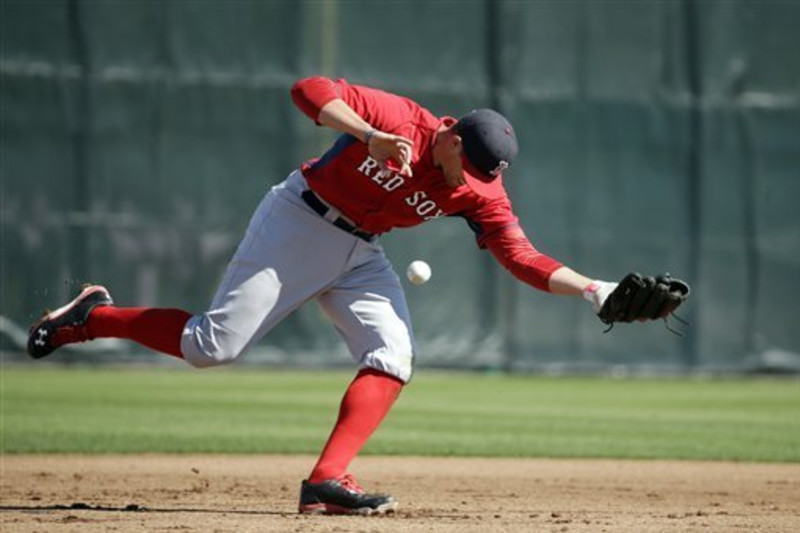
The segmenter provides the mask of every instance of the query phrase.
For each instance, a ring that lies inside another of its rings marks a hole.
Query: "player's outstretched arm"
[[[515,277],[535,287],[555,294],[580,296],[589,303],[600,319],[608,324],[659,319],[669,317],[689,296],[689,285],[682,281],[672,278],[667,274],[654,277],[631,273],[618,283],[591,279],[536,251],[520,230],[505,230],[484,241],[495,256]]]
[[[637,273],[631,273],[618,283],[606,282],[598,280],[592,280],[566,267],[562,267],[552,273],[549,283],[550,291],[557,294],[580,295],[591,304],[602,321],[608,324],[619,322],[627,322],[665,319],[670,315],[688,298],[690,290],[689,285],[682,280],[674,279],[668,274],[653,277],[643,276]]]
[[[592,279],[578,273],[554,259],[536,250],[519,227],[508,202],[500,201],[486,204],[484,211],[470,213],[471,228],[478,233],[478,244],[489,249],[496,259],[516,278],[536,288],[556,294],[581,296],[592,305],[593,310],[604,323],[643,321],[668,318],[688,297],[690,290],[688,284],[667,274],[656,276],[643,276],[637,273],[630,273],[618,283]],[[502,226],[492,231],[498,225]]]
[[[585,289],[594,281],[586,277],[563,265],[552,273],[548,281],[549,291],[555,294],[570,295],[582,295]]]

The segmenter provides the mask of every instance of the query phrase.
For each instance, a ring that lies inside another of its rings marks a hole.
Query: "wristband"
[[[582,293],[583,299],[591,303],[596,313],[599,312],[608,296],[616,289],[617,283],[606,282],[599,280],[594,280],[584,288]]]
[[[368,145],[370,140],[373,135],[377,130],[376,128],[372,128],[365,134],[364,141],[365,144]]]
[[[582,294],[584,300],[591,302],[593,302],[595,298],[595,294],[600,287],[600,281],[592,281],[583,289]]]

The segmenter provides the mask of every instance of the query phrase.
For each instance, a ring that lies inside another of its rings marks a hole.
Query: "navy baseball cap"
[[[513,127],[503,115],[491,109],[477,109],[461,117],[456,124],[456,131],[461,138],[465,159],[465,171],[475,179],[485,183],[490,183],[500,176],[503,171],[511,165],[518,152],[518,144]]]

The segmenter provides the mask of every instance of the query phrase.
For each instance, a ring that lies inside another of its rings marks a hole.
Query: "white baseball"
[[[432,272],[430,266],[425,261],[419,260],[415,260],[408,265],[406,273],[409,280],[412,284],[419,285],[426,283],[430,279]]]

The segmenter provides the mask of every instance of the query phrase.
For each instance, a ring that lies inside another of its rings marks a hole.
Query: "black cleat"
[[[76,298],[64,306],[54,311],[48,313],[31,327],[27,345],[27,350],[30,356],[37,359],[45,357],[63,345],[90,340],[85,328],[87,319],[91,311],[98,306],[113,305],[113,301],[107,289],[98,285],[87,285]]]
[[[302,482],[299,507],[299,512],[303,514],[357,514],[364,515],[383,514],[393,512],[397,509],[397,503],[392,496],[380,494],[366,494],[351,475],[346,474],[339,478],[331,479],[318,483],[311,483],[306,480]]]

